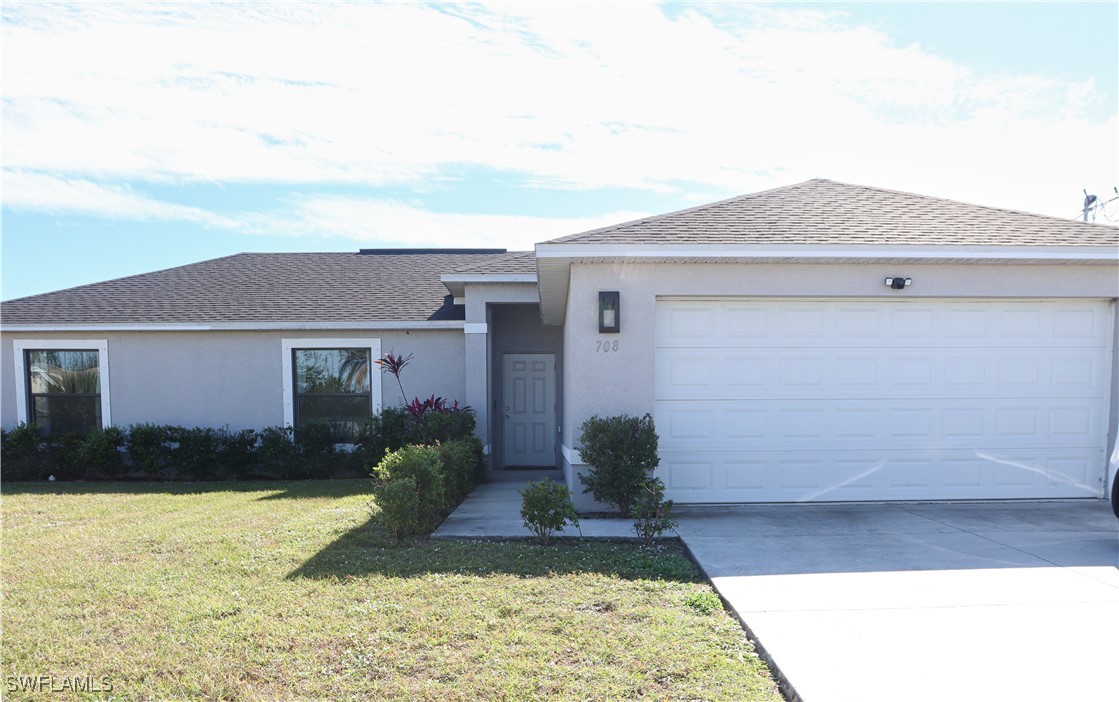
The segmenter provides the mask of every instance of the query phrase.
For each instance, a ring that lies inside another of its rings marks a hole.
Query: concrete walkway
[[[1010,700],[1118,699],[1119,680],[1119,529],[1108,505],[1097,500],[1023,503],[848,505],[778,505],[679,509],[679,536],[788,683],[807,702],[898,700]],[[479,487],[439,528],[434,538],[504,538],[528,536],[518,515],[522,482],[558,473],[512,474]],[[590,538],[633,537],[628,520],[586,519],[579,535]]]

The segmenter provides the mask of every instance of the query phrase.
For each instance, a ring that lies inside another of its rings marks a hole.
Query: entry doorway
[[[504,463],[506,467],[553,467],[555,463],[556,431],[556,363],[554,354],[503,354],[503,402],[502,407]]]

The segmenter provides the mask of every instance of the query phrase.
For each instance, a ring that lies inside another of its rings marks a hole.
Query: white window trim
[[[15,373],[17,422],[28,423],[29,416],[25,354],[26,350],[98,350],[98,364],[100,387],[102,422],[102,429],[112,427],[110,408],[110,386],[108,355],[108,344],[106,339],[89,339],[85,340],[65,339],[18,339],[13,341]]]
[[[293,349],[303,349],[367,348],[370,352],[370,364],[381,358],[381,338],[325,338],[315,337],[313,338],[282,338],[283,400],[284,426],[294,427],[294,396]],[[370,368],[371,404],[370,410],[373,415],[381,412],[382,384],[381,372],[379,368]]]

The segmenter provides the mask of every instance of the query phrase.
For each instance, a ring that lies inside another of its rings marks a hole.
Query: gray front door
[[[555,413],[555,356],[551,354],[503,354],[503,408],[504,462],[506,466],[555,466],[556,419]]]

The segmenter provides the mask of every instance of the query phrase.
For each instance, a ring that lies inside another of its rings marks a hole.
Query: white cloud
[[[449,213],[436,213],[399,202],[351,197],[307,197],[295,199],[292,209],[282,214],[249,217],[241,224],[247,232],[299,235],[311,234],[326,238],[342,238],[362,242],[375,242],[378,246],[425,247],[487,247],[497,243],[510,250],[531,250],[536,242],[638,218],[645,213],[617,211],[594,217],[550,218],[523,216]]]
[[[230,228],[236,224],[233,219],[199,208],[164,202],[124,186],[103,184],[82,178],[63,178],[41,173],[32,173],[4,169],[4,206],[15,211],[48,211],[113,219],[181,221],[192,222],[212,227]]]
[[[1090,81],[1064,82],[1042,76],[981,73],[915,46],[899,46],[878,29],[850,25],[839,12],[729,6],[712,6],[668,16],[656,6],[627,4],[529,4],[440,8],[406,4],[48,5],[8,3],[3,25],[4,163],[12,172],[52,174],[67,183],[171,181],[270,182],[301,186],[422,184],[452,164],[476,164],[523,174],[532,182],[570,188],[617,186],[672,191],[683,181],[724,196],[820,176],[1057,214],[1075,212],[1081,187],[1119,181],[1117,119],[1095,120],[1088,109],[1099,97]],[[332,212],[358,212],[369,202],[325,199],[293,204],[282,220],[334,221]],[[408,227],[398,207],[380,203],[378,213]],[[423,224],[445,217],[410,209]],[[51,208],[51,197],[41,193],[36,207]],[[110,187],[119,200],[140,196]]]
[[[646,213],[615,211],[596,217],[553,218],[481,214],[437,213],[400,202],[349,196],[301,196],[292,198],[279,209],[266,212],[217,213],[200,208],[167,203],[125,187],[100,184],[86,179],[65,179],[37,173],[5,171],[5,206],[17,211],[41,210],[110,219],[190,222],[206,227],[256,235],[311,236],[326,239],[342,239],[384,247],[486,247],[498,244],[511,250],[528,250],[540,241],[637,218]]]

